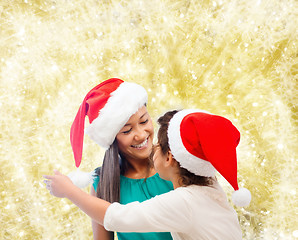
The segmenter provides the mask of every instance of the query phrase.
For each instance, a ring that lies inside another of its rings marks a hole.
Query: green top
[[[158,172],[156,174],[148,178],[144,182],[144,179],[133,179],[120,175],[120,204],[126,204],[131,202],[136,201],[142,202],[153,197],[167,192],[173,190],[173,186],[171,182],[164,180],[159,177]],[[118,240],[172,240],[171,234],[168,232],[160,232],[138,233],[127,233],[117,232]],[[96,191],[99,180],[99,176],[96,176],[93,182],[93,186]]]

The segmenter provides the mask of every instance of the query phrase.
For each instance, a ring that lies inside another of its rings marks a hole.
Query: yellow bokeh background
[[[51,174],[54,168],[66,174],[76,169],[69,140],[70,125],[86,93],[98,83],[111,77],[118,77],[124,80],[139,83],[148,90],[149,98],[148,109],[154,120],[166,110],[178,108],[199,108],[229,118],[241,132],[241,142],[238,148],[238,177],[240,185],[250,189],[253,200],[248,208],[236,208],[243,232],[243,239],[298,239],[297,208],[297,133],[297,74],[298,70],[297,53],[297,0],[204,0],[200,1],[190,0],[175,1],[171,0],[132,0],[128,1],[104,0],[1,0],[0,5],[0,111],[1,116],[0,151],[0,239],[92,239],[91,220],[68,200],[54,198],[48,193],[43,184],[42,174]],[[89,172],[101,164],[103,151],[93,142],[85,136],[83,158],[80,169]],[[233,191],[224,179],[220,178],[229,198]]]

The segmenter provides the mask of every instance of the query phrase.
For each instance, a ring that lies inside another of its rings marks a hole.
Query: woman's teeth
[[[144,147],[147,143],[148,141],[148,137],[143,143],[136,145],[132,145],[132,147],[136,148],[140,148]]]

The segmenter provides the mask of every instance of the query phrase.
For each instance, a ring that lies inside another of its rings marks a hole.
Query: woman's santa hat
[[[179,162],[182,167],[195,174],[200,176],[211,177],[215,176],[216,169],[231,185],[235,191],[231,199],[236,206],[247,206],[251,200],[251,193],[245,188],[240,188],[239,190],[237,179],[237,161],[236,148],[240,140],[240,134],[236,127],[227,119],[223,117],[211,114],[205,111],[199,110],[189,110],[178,111],[169,122],[168,133],[169,145],[174,158]]]
[[[70,139],[77,169],[81,163],[83,147],[84,131],[100,146],[107,150],[114,141],[117,134],[126,123],[132,115],[138,111],[138,109],[147,104],[148,97],[145,89],[141,86],[135,83],[125,82],[123,80],[116,78],[111,78],[101,83],[88,92],[81,105],[71,127],[70,135]],[[91,180],[80,172],[77,174],[70,174],[69,176],[77,186],[83,187],[85,184],[81,184],[79,179]],[[88,116],[90,125],[85,130],[84,128],[86,115]]]

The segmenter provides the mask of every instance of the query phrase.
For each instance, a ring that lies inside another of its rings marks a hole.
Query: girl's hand
[[[66,176],[62,174],[57,170],[54,170],[54,174],[56,175],[44,175],[43,177],[47,179],[48,180],[44,180],[45,185],[46,183],[46,187],[50,192],[51,195],[61,198],[67,197],[67,194],[71,192],[71,189],[75,187],[75,186],[69,178],[69,177]]]

